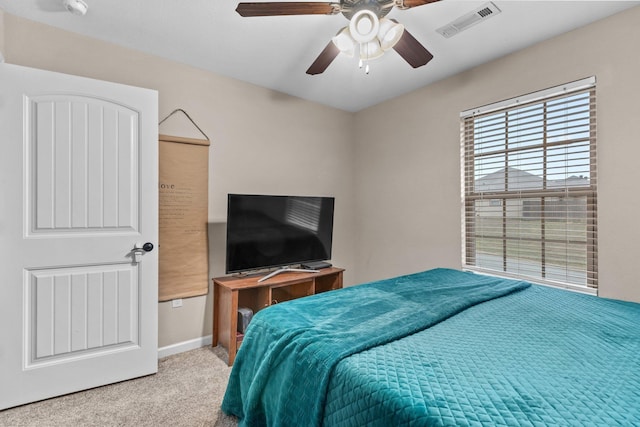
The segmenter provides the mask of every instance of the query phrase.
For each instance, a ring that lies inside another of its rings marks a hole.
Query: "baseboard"
[[[182,342],[159,348],[158,351],[158,359],[195,349],[212,344],[212,335],[206,336]]]

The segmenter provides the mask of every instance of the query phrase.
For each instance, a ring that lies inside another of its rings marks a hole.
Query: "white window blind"
[[[526,100],[519,99],[467,112],[462,114],[463,207],[463,261],[466,268],[594,292],[597,287],[596,144],[595,83],[591,80],[584,82],[525,96]]]

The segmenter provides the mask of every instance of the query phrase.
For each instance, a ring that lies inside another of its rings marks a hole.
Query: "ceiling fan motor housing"
[[[374,13],[378,18],[382,18],[388,14],[395,4],[395,0],[341,0],[340,3],[342,14],[350,21],[356,13],[362,10],[368,10]]]

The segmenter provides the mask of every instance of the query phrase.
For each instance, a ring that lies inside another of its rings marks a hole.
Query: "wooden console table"
[[[241,277],[229,276],[214,278],[213,327],[213,338],[212,347],[220,344],[228,350],[229,355],[228,364],[232,365],[243,336],[237,333],[237,312],[239,307],[248,307],[255,313],[263,308],[276,303],[311,295],[318,293],[343,288],[343,273],[344,269],[332,267],[323,269],[316,273],[296,272],[286,272],[261,282],[257,281],[265,275],[257,275]]]

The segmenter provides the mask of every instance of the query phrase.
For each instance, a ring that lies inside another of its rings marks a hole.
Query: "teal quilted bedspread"
[[[337,363],[330,381],[324,414],[324,425],[345,426],[640,426],[640,304],[610,300],[534,285],[527,289],[470,308],[428,329],[400,340],[355,354]]]
[[[472,307],[529,288],[529,283],[483,276],[447,269],[437,269],[347,288],[275,305],[258,312],[252,320],[234,364],[222,405],[223,412],[238,416],[240,426],[319,426],[324,421],[333,423],[335,413],[340,422],[360,426],[360,414],[379,410],[359,406],[365,402],[356,401],[325,409],[325,402],[333,404],[341,398],[332,390],[344,387],[339,393],[355,388],[359,374],[357,365],[354,379],[349,374],[341,380],[332,379],[333,370],[339,362],[350,356],[422,331]],[[394,414],[389,415],[381,410],[379,415],[373,414],[365,415],[381,425],[398,425]],[[409,419],[424,420],[423,408],[409,406]],[[376,367],[383,371],[386,367]]]

